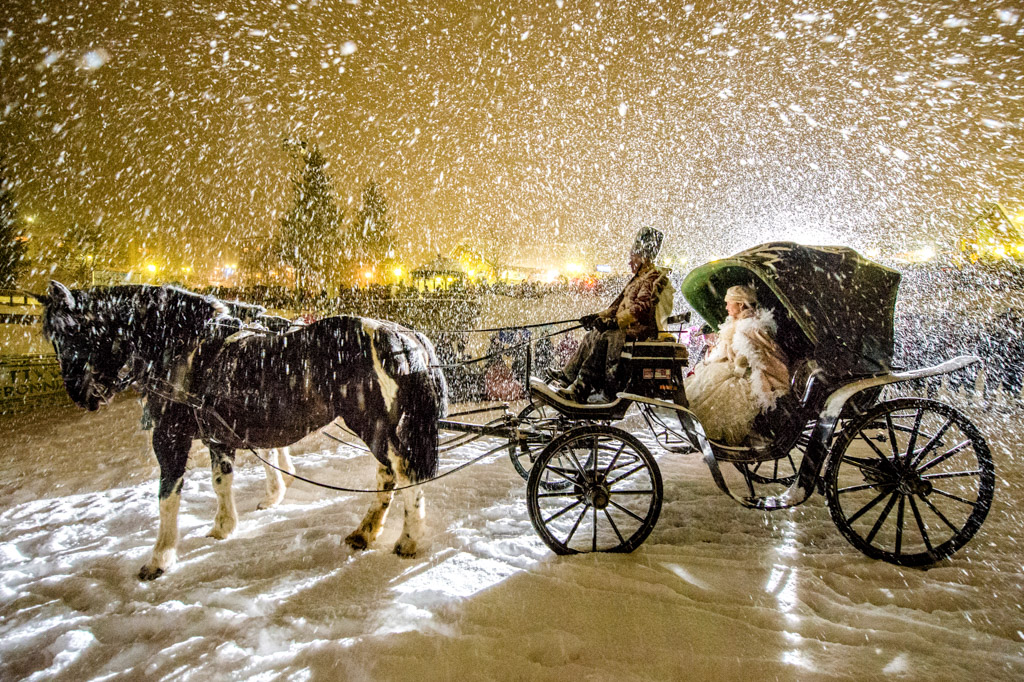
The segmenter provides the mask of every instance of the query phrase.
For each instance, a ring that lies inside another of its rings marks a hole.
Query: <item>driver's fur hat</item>
[[[631,253],[642,257],[649,261],[654,261],[660,250],[664,236],[662,232],[650,226],[645,226],[637,233]]]
[[[757,307],[757,298],[755,289],[751,286],[743,285],[736,285],[728,289],[724,298],[725,302],[737,302],[742,303],[751,308]]]

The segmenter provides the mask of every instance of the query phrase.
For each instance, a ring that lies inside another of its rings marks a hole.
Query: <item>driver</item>
[[[605,395],[595,396],[596,402],[608,402],[607,396],[615,395],[618,363],[625,341],[642,341],[656,338],[659,332],[659,322],[672,313],[673,289],[668,277],[670,270],[656,267],[654,261],[662,245],[663,233],[651,227],[643,227],[637,235],[631,252],[629,264],[634,275],[622,292],[609,307],[600,312],[583,316],[580,321],[589,330],[577,350],[562,369],[547,372],[551,387],[562,397],[573,402],[585,402],[594,391],[602,389]]]

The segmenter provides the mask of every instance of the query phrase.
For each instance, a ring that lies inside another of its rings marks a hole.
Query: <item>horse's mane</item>
[[[47,305],[47,313],[44,318],[44,334],[51,339],[55,333],[52,315],[68,315],[85,318],[108,327],[116,327],[120,334],[133,337],[137,353],[153,364],[159,366],[191,349],[203,338],[212,335],[208,324],[214,320],[242,324],[230,316],[228,307],[214,296],[198,294],[172,285],[127,284],[113,286],[70,290],[75,304],[70,310],[52,310],[53,303]]]

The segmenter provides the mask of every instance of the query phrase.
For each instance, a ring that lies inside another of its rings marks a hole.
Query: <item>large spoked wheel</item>
[[[528,480],[534,462],[546,446],[561,432],[565,430],[566,421],[555,409],[540,403],[530,403],[518,414],[520,441],[510,442],[509,455],[514,467],[524,480]]]
[[[661,474],[651,453],[639,440],[621,429],[600,425],[576,427],[554,439],[539,455],[530,473],[527,488],[528,505],[532,524],[545,543],[558,555],[601,551],[608,552],[631,552],[644,542],[656,523],[662,506],[663,490]]]
[[[981,434],[965,415],[945,403],[917,398],[904,398],[881,403],[847,425],[834,446],[825,475],[826,496],[832,518],[843,535],[867,556],[906,566],[925,566],[950,556],[971,539],[983,523],[992,502],[995,476],[990,450]]]

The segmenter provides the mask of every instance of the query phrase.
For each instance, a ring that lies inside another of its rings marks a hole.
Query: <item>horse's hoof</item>
[[[397,543],[394,548],[394,553],[399,556],[405,558],[409,558],[414,557],[417,553],[417,547],[416,543],[410,540],[402,540]]]
[[[153,580],[161,576],[164,572],[163,568],[151,567],[148,565],[144,565],[140,570],[138,576],[140,580],[147,581]]]
[[[368,545],[366,538],[362,534],[354,533],[345,538],[345,543],[353,549],[361,551],[367,549]]]
[[[227,539],[232,534],[232,530],[214,527],[208,532],[207,537],[208,537],[220,540]]]

